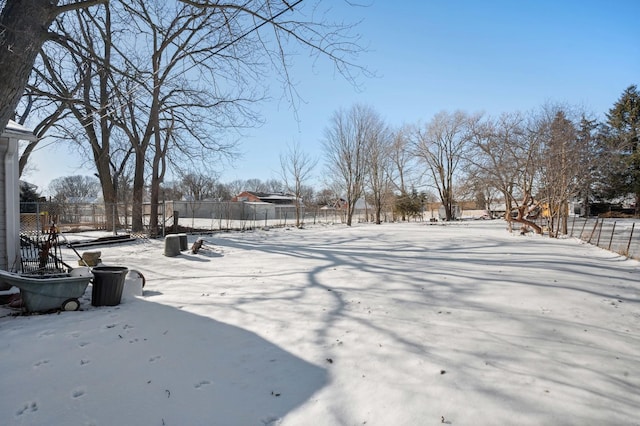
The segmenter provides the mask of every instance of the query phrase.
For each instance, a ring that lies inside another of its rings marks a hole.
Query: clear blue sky
[[[565,103],[582,107],[601,118],[630,84],[640,84],[640,0],[537,0],[507,1],[443,0],[407,1],[375,0],[369,7],[349,7],[343,0],[329,0],[336,15],[348,21],[363,21],[356,29],[370,50],[359,57],[359,63],[377,74],[377,78],[361,79],[361,90],[356,89],[335,73],[328,61],[321,60],[313,66],[303,52],[294,58],[293,77],[305,102],[298,107],[300,122],[296,121],[289,105],[280,99],[281,89],[275,85],[270,89],[275,101],[263,103],[260,109],[267,123],[261,127],[248,131],[241,141],[243,156],[225,167],[220,178],[222,182],[254,178],[265,180],[278,177],[280,166],[279,156],[286,150],[287,144],[299,143],[307,154],[321,158],[314,173],[319,177],[324,171],[321,146],[324,132],[334,111],[360,102],[374,107],[390,126],[427,122],[437,111],[458,109],[495,115],[503,112],[530,111],[548,102]],[[34,160],[38,169],[25,178],[44,189],[52,178],[75,174],[90,174],[66,148],[40,150]]]

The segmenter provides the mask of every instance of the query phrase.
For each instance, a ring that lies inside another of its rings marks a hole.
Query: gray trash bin
[[[181,233],[183,234],[177,234],[179,238],[180,246],[180,251],[183,251],[188,250],[188,239],[187,234]]]
[[[170,234],[165,237],[164,255],[168,257],[174,257],[180,255],[180,240],[178,234]]]
[[[114,306],[120,304],[126,276],[129,268],[116,266],[99,266],[92,269],[93,276],[92,297],[91,304],[94,306]]]

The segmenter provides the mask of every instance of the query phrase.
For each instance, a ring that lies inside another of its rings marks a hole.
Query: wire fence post
[[[602,232],[604,221],[603,219],[601,222],[600,220],[600,225],[599,229],[598,236],[596,244],[597,247],[601,247],[599,245]]]
[[[592,230],[588,240],[587,243],[591,244],[591,241],[596,230],[598,226],[598,219],[596,219],[594,227]]]
[[[609,243],[608,248],[607,250],[610,251],[611,249],[612,242],[614,234],[615,234],[616,224],[615,220],[613,226]]]
[[[586,227],[588,220],[588,218],[585,218],[585,221],[582,228],[580,232],[579,238],[583,240],[584,230]]]
[[[632,238],[634,233],[635,223],[632,223],[632,226],[628,243],[627,245],[626,256],[629,257],[630,253],[629,251],[630,249]]]

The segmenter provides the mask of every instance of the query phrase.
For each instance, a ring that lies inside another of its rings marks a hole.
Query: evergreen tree
[[[20,213],[36,213],[36,203],[44,200],[41,196],[37,191],[37,187],[26,182],[20,181]]]
[[[407,217],[416,217],[421,216],[426,196],[424,193],[418,193],[415,188],[413,188],[411,194],[405,193],[396,196],[395,210],[398,215],[402,216],[403,220]]]
[[[619,196],[631,193],[635,195],[635,213],[638,214],[640,206],[640,93],[636,85],[631,85],[624,92],[607,115],[607,121],[606,138],[609,149],[612,154],[611,172],[608,180],[610,194]]]

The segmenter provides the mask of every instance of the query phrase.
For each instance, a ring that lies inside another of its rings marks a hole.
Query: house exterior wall
[[[19,263],[19,199],[18,158],[18,140],[10,137],[0,136],[0,269],[17,271]],[[5,290],[11,287],[10,285],[0,285],[0,290]]]
[[[271,220],[288,220],[295,219],[296,215],[296,205],[282,205],[263,202],[203,201],[190,202],[184,201],[166,201],[167,224],[172,216],[185,220],[187,225],[189,218],[198,219],[227,220],[262,221]],[[300,212],[303,216],[306,212],[304,206]]]
[[[232,198],[232,201],[237,202],[260,202],[261,200],[259,197],[252,193],[248,191],[245,191]]]
[[[229,219],[238,219],[242,218],[244,208],[243,203],[208,201],[196,201],[194,202],[182,201],[167,202],[168,216],[173,212],[178,212],[180,218],[205,218],[216,219],[220,218]]]
[[[38,140],[32,131],[10,120],[7,126],[0,135],[0,269],[14,271],[18,271],[20,266],[20,246],[19,187],[18,144],[19,140],[32,141]]]
[[[9,139],[5,137],[0,137],[0,162],[0,242],[4,242],[7,241],[7,199],[6,194],[5,159],[9,146]],[[4,270],[8,270],[7,247],[5,243],[0,243],[0,269]]]

